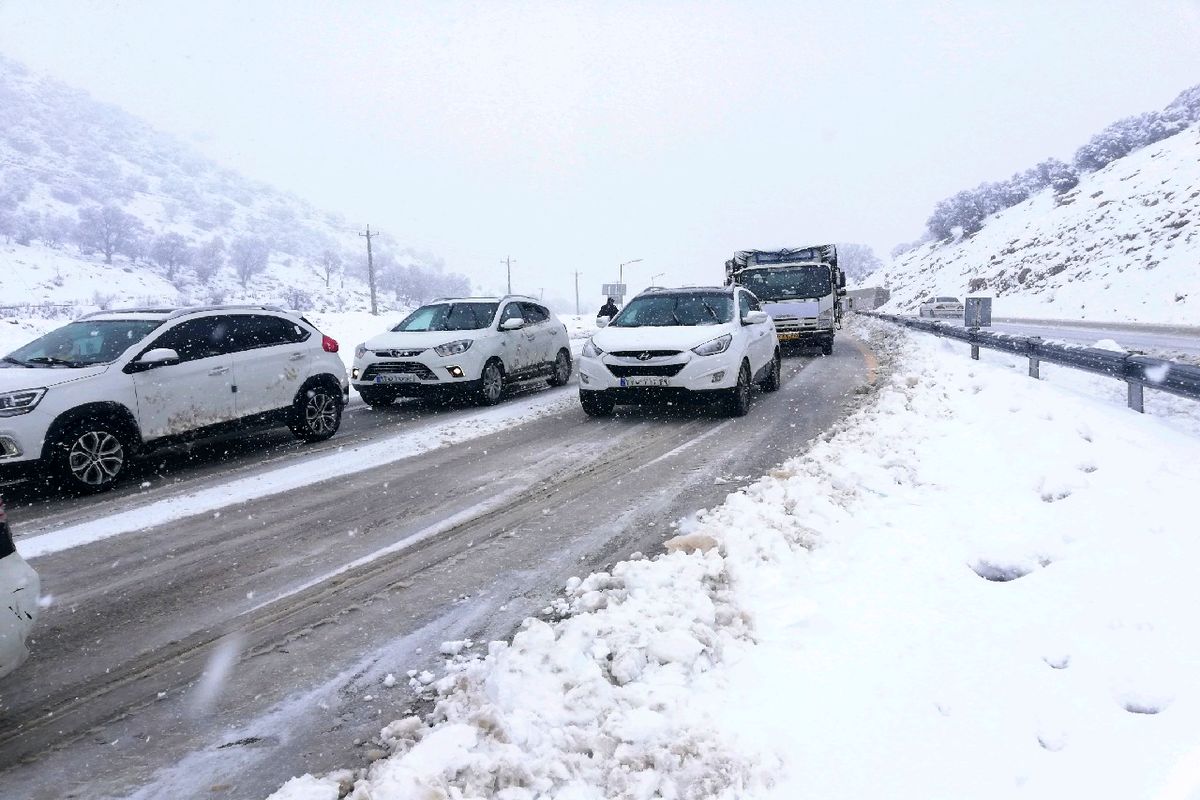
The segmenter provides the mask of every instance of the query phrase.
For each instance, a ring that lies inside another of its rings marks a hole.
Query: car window
[[[546,321],[549,317],[548,311],[544,308],[536,304],[524,302],[520,304],[522,313],[524,317],[529,324],[536,324]]]
[[[164,332],[146,349],[168,348],[176,351],[183,362],[232,353],[234,345],[232,337],[233,319],[229,316],[221,315],[189,319]]]
[[[611,325],[617,327],[665,326],[690,326],[723,324],[731,321],[734,309],[734,299],[731,294],[723,292],[697,292],[693,293],[659,293],[640,295],[632,300],[612,321]]]
[[[392,329],[393,332],[416,332],[439,331],[479,330],[489,327],[493,318],[498,304],[494,302],[453,302],[431,304],[417,309]]]
[[[748,310],[761,310],[761,305],[757,297],[752,292],[743,292],[744,295],[748,304]]]
[[[499,321],[502,324],[511,319],[525,319],[521,308],[521,304],[516,302],[512,302],[505,307]]]
[[[232,335],[233,351],[241,351],[301,342],[308,337],[308,332],[297,324],[279,317],[264,315],[236,315]]]
[[[110,320],[92,321],[80,320],[55,330],[27,344],[7,355],[6,362],[41,368],[56,367],[81,367],[112,362],[127,350],[149,335],[161,324],[162,320]]]
[[[935,299],[938,302],[947,303],[951,303],[958,302],[956,297],[939,297]]]

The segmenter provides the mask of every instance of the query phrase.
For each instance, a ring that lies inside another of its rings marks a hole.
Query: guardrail
[[[1024,337],[926,320],[861,310],[863,315],[888,321],[901,326],[968,343],[971,348],[971,358],[978,360],[980,348],[992,349],[1029,358],[1029,377],[1040,378],[1040,363],[1044,361],[1120,380],[1127,383],[1128,406],[1135,411],[1144,412],[1144,389],[1148,388],[1200,401],[1200,367],[1134,353],[1125,353],[1075,345],[1046,342],[1040,337]]]

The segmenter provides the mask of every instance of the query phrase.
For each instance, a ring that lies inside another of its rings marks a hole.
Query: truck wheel
[[[726,401],[726,415],[733,417],[740,417],[748,414],[750,402],[751,380],[749,365],[744,360],[739,371],[737,383],[734,388],[730,389]]]
[[[778,390],[781,385],[781,357],[780,352],[776,350],[773,357],[771,369],[766,379],[762,382],[761,387],[764,392],[773,392]]]
[[[123,427],[101,419],[84,419],[72,424],[58,436],[51,455],[53,472],[72,490],[81,493],[95,493],[112,488],[125,473],[131,454],[126,433]]]
[[[831,338],[822,342],[822,354],[826,356],[832,355],[833,351],[833,339]]]
[[[593,417],[606,417],[612,415],[615,407],[614,401],[602,391],[585,391],[581,390],[579,394],[581,405],[586,414]]]

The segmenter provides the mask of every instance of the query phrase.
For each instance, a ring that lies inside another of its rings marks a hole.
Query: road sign
[[[627,287],[625,284],[617,283],[611,284],[602,284],[602,295],[616,298],[619,300],[625,296]]]

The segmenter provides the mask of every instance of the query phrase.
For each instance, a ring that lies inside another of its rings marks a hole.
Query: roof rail
[[[171,319],[190,314],[226,310],[262,310],[275,312],[286,313],[285,309],[277,306],[265,304],[227,304],[223,305],[195,306],[167,308],[121,308],[95,311],[82,315],[79,319],[85,319],[96,316],[114,314],[164,314],[166,319]]]

